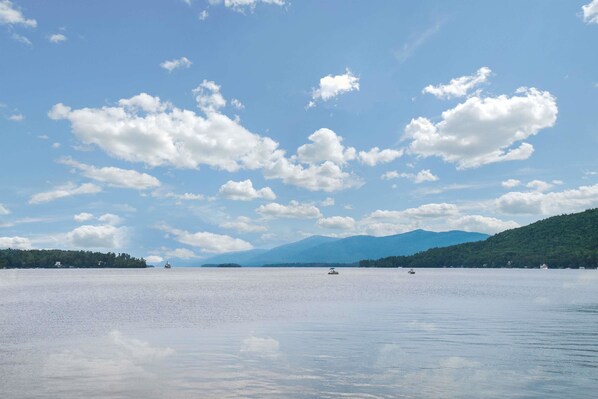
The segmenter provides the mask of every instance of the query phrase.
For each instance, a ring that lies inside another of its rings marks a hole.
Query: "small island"
[[[146,261],[142,258],[136,258],[124,253],[115,254],[111,252],[105,253],[86,251],[56,250],[30,250],[4,249],[0,251],[0,269],[13,269],[50,268],[54,269],[67,268],[147,268]]]

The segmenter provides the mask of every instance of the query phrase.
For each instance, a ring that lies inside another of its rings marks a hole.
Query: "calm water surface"
[[[382,270],[340,269],[339,276],[328,276],[325,269],[175,269],[132,270],[0,270],[0,397],[5,398],[455,398],[594,398],[598,389],[598,270],[514,270],[421,269],[412,277],[404,269]]]

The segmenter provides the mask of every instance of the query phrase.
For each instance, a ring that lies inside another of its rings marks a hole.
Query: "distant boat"
[[[585,270],[585,267],[581,266],[578,268],[581,270]]]
[[[166,262],[166,264],[164,266],[165,269],[169,269],[171,268],[171,264],[168,262]]]
[[[544,263],[545,264],[540,265],[540,269],[543,270],[547,270],[549,269],[548,265]]]
[[[415,274],[415,273],[414,269],[410,269],[408,272],[408,274]]]
[[[337,275],[340,273],[334,269],[336,268],[330,268],[328,272],[329,275]]]

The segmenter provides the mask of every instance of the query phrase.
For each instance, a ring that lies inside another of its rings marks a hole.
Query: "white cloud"
[[[210,253],[220,253],[247,250],[254,248],[251,244],[243,240],[225,235],[216,234],[208,232],[199,232],[193,233],[182,230],[164,227],[163,229],[174,236],[177,241],[184,244],[199,248],[201,252]]]
[[[163,262],[164,260],[161,256],[155,255],[151,255],[144,257],[144,258],[148,264],[157,264]]]
[[[124,244],[126,236],[126,228],[122,227],[116,227],[112,225],[84,225],[76,228],[67,234],[67,237],[74,246],[82,248],[99,248],[116,249],[121,248]]]
[[[539,180],[533,180],[526,184],[526,187],[534,190],[539,192],[543,192],[548,190],[554,186],[554,184],[553,184]]]
[[[355,220],[350,217],[335,216],[331,217],[325,218],[320,218],[317,222],[318,226],[324,228],[328,229],[349,230],[353,230],[355,227]]]
[[[196,258],[199,256],[190,250],[185,248],[177,248],[177,249],[169,251],[168,250],[165,254],[166,256],[171,257],[182,259],[191,259]]]
[[[345,74],[332,76],[333,75],[328,75],[320,79],[319,86],[320,87],[312,89],[312,99],[308,105],[308,107],[312,107],[316,105],[316,102],[320,100],[327,101],[336,97],[341,94],[353,91],[359,91],[360,86],[359,83],[359,77],[354,76],[351,71],[347,68]]]
[[[281,179],[285,183],[300,187],[312,191],[320,191],[331,192],[355,187],[359,187],[363,184],[362,180],[349,173],[343,171],[340,166],[330,161],[326,161],[319,165],[310,165],[306,168],[299,164],[291,163],[287,158],[281,158],[264,170],[264,176],[268,179]]]
[[[205,198],[204,195],[200,194],[186,193],[182,194],[168,193],[164,195],[167,198],[173,198],[179,200],[184,200],[191,201],[202,200]],[[154,195],[155,193],[152,194],[155,196],[160,196],[158,195]]]
[[[399,211],[393,210],[376,210],[358,223],[364,232],[378,236],[382,236],[407,232],[417,229],[423,229],[433,231],[445,231],[454,229],[491,234],[519,226],[515,221],[503,221],[499,219],[478,215],[463,214],[457,205],[448,203],[432,203]]]
[[[422,90],[422,93],[428,93],[433,95],[438,98],[448,99],[458,97],[462,97],[468,94],[468,92],[480,84],[485,83],[491,74],[490,68],[486,67],[482,67],[477,71],[475,75],[458,77],[451,80],[449,84],[435,86],[429,85]]]
[[[83,222],[91,220],[94,218],[94,215],[90,213],[84,212],[74,215],[73,219],[77,222]]]
[[[592,0],[591,2],[587,4],[582,6],[583,16],[584,23],[585,22],[589,24],[593,23],[594,24],[598,24],[598,0]]]
[[[405,138],[412,140],[408,150],[421,157],[438,156],[448,162],[457,163],[458,169],[472,168],[491,163],[512,160],[520,160],[529,158],[533,151],[533,145],[524,142],[515,148],[510,148],[516,143],[536,134],[542,129],[553,126],[556,121],[558,111],[555,98],[548,92],[535,89],[522,88],[517,90],[517,95],[510,97],[503,95],[492,98],[471,97],[454,108],[442,113],[442,120],[435,124],[423,117],[412,120],[405,129]]]
[[[320,202],[320,206],[325,207],[331,206],[335,205],[335,201],[334,198],[330,197],[327,197],[327,198]]]
[[[512,188],[520,185],[521,183],[521,181],[516,179],[509,179],[507,180],[502,182],[501,185],[506,188]]]
[[[56,142],[52,144],[52,147],[53,149],[57,149],[61,147],[61,144],[57,142]]]
[[[32,245],[31,241],[27,238],[16,236],[12,237],[0,237],[0,248],[24,249],[31,249]]]
[[[58,199],[78,195],[89,194],[93,194],[103,191],[100,187],[91,183],[86,183],[79,186],[70,183],[65,185],[57,187],[57,188],[51,191],[39,193],[32,196],[29,201],[30,204],[36,204],[40,203],[49,202]]]
[[[417,174],[409,173],[399,173],[396,171],[389,171],[385,173],[380,178],[384,180],[389,180],[399,178],[405,178],[411,180],[417,184],[422,183],[428,181],[436,181],[440,179],[435,175],[428,169],[420,170]]]
[[[53,34],[49,36],[48,40],[52,43],[59,43],[63,42],[67,40],[67,38],[64,34],[56,33],[58,34]]]
[[[82,172],[83,175],[91,179],[102,182],[114,187],[128,188],[142,190],[160,186],[160,181],[156,178],[148,174],[138,172],[134,170],[130,170],[113,167],[106,167],[98,168],[94,166],[81,163],[69,158],[64,158],[59,160],[60,163],[70,166]]]
[[[598,207],[598,185],[582,186],[578,188],[556,192],[544,193],[536,191],[528,192],[510,192],[503,195],[496,200],[496,204],[499,210],[505,213],[512,214],[555,215],[557,214],[579,212],[589,208]]]
[[[250,200],[259,199],[274,200],[276,196],[269,186],[258,190],[254,188],[251,180],[249,179],[243,181],[237,182],[230,180],[219,188],[219,193],[222,197],[233,200],[250,201]]]
[[[506,230],[521,227],[516,221],[505,221],[495,218],[478,215],[464,215],[448,221],[448,225],[453,229],[490,234],[494,234]]]
[[[176,69],[185,68],[190,68],[192,64],[192,63],[189,59],[185,57],[182,57],[178,59],[169,60],[165,61],[160,64],[160,67],[167,70],[171,72]]]
[[[360,151],[358,157],[360,162],[369,166],[374,166],[378,164],[391,162],[396,159],[403,155],[403,150],[399,150],[385,149],[381,151],[378,147],[373,147],[369,152]]]
[[[343,165],[348,161],[355,159],[355,149],[351,147],[346,149],[342,144],[343,138],[330,129],[325,128],[321,128],[307,138],[313,143],[301,145],[297,150],[297,159],[304,163],[312,164],[317,164],[326,161],[330,161],[338,165]]]
[[[243,110],[245,107],[243,103],[239,100],[235,98],[234,97],[231,101],[231,104],[235,109],[239,110]]]
[[[203,10],[202,12],[198,14],[198,19],[201,21],[203,21],[207,19],[209,15],[208,11],[207,10]]]
[[[267,228],[264,226],[255,225],[251,219],[247,217],[242,216],[235,219],[237,220],[227,221],[221,224],[220,223],[220,227],[228,229],[234,230],[241,233],[247,233],[267,231]]]
[[[277,148],[278,144],[271,139],[252,134],[235,121],[215,111],[225,103],[218,90],[218,86],[210,82],[204,82],[196,91],[199,107],[206,112],[206,118],[202,117],[189,110],[181,110],[144,93],[129,99],[120,100],[118,107],[87,108],[72,110],[62,104],[56,104],[48,114],[53,119],[66,119],[70,121],[74,134],[85,144],[95,144],[112,156],[132,162],[143,162],[150,166],[170,165],[180,168],[197,168],[202,164],[233,172],[241,168],[256,169],[267,165],[285,153]]]
[[[0,215],[6,215],[10,214],[10,211],[5,206],[0,203]]]
[[[121,223],[122,219],[117,215],[107,213],[98,217],[98,221],[110,225],[117,225]]]
[[[24,116],[21,114],[13,114],[8,117],[9,120],[16,122],[20,122],[24,120]]]
[[[23,26],[35,28],[37,24],[36,20],[32,19],[28,19],[23,15],[21,11],[16,8],[14,8],[13,3],[9,0],[2,0],[0,3],[0,25],[23,25]]]
[[[32,46],[32,42],[25,36],[19,34],[15,32],[13,32],[11,36],[13,40],[29,46]]]
[[[321,215],[320,211],[315,205],[307,203],[302,203],[292,200],[288,205],[284,205],[276,203],[272,203],[264,205],[260,205],[255,211],[263,216],[283,218],[302,218],[306,219],[315,218],[319,218]]]
[[[285,4],[285,0],[208,0],[211,5],[224,4],[224,6],[233,10],[239,12],[243,13],[249,9],[252,13],[258,3],[269,5],[274,5],[281,6]]]

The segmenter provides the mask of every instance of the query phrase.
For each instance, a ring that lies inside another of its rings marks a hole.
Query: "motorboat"
[[[330,268],[328,272],[329,275],[337,275],[340,273],[334,269],[336,268]]]
[[[544,263],[545,264],[540,265],[540,269],[543,270],[547,270],[549,269],[548,265]]]
[[[171,264],[168,262],[166,262],[166,264],[164,266],[165,269],[171,269]]]
[[[408,272],[408,274],[415,274],[415,273],[414,269],[411,268]]]

